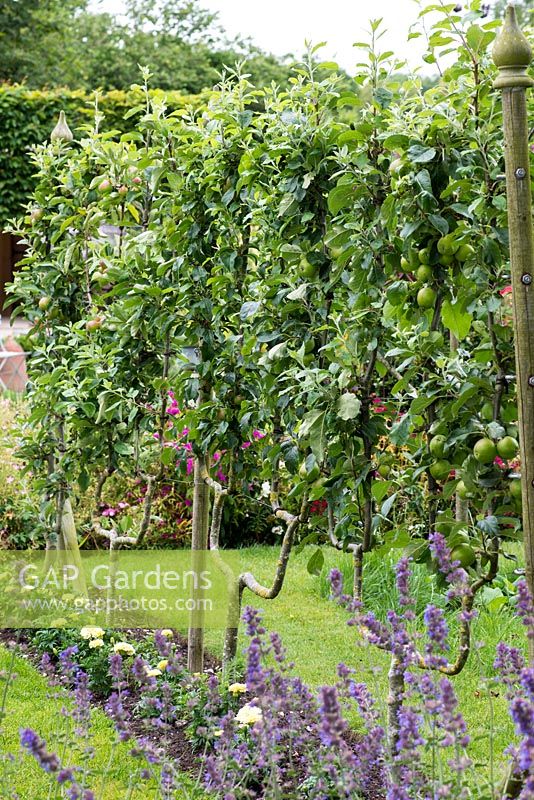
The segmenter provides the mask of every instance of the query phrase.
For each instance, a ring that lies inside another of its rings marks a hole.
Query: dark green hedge
[[[94,115],[94,98],[81,91],[61,89],[48,91],[31,90],[22,85],[0,85],[0,231],[7,220],[18,215],[33,189],[33,176],[34,167],[28,153],[31,146],[46,141],[55,124],[60,110],[65,110],[69,125],[75,134],[77,126],[90,123]],[[122,132],[135,128],[136,115],[124,120],[125,113],[140,102],[140,90],[133,89],[128,92],[112,91],[99,96],[99,109],[105,115],[101,127],[102,131],[116,129]],[[168,107],[174,110],[191,104],[196,105],[199,101],[199,97],[183,95],[176,92],[164,92]]]

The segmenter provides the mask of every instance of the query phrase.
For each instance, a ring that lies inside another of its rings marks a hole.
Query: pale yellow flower
[[[99,638],[95,638],[97,639],[92,639],[89,643],[89,647],[90,649],[94,649],[102,647],[104,643],[103,639]]]
[[[81,629],[80,632],[81,637],[86,640],[95,639],[99,639],[103,638],[105,634],[104,630],[100,627],[94,626],[86,626]]]
[[[162,630],[161,631],[161,635],[167,638],[169,638],[173,637],[174,634],[172,630],[168,629],[164,629]]]
[[[126,642],[119,642],[114,645],[114,653],[123,653],[127,655],[135,655],[135,648],[130,644]]]
[[[147,677],[159,677],[162,673],[160,669],[154,668],[146,667],[145,670]]]
[[[215,731],[214,734],[215,737],[221,737],[223,734],[223,730],[221,729],[219,729]]]
[[[240,709],[235,718],[238,723],[241,727],[250,726],[262,721],[262,713],[261,709],[250,704],[247,704]]]
[[[229,692],[235,695],[239,694],[246,693],[247,689],[247,688],[246,684],[240,683],[232,683],[228,688]]]
[[[157,665],[158,671],[159,669],[162,673],[163,672],[167,669],[169,662],[167,659],[160,661]]]

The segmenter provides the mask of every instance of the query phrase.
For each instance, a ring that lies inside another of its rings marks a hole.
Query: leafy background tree
[[[128,0],[123,16],[100,10],[92,11],[85,0],[40,0],[34,3],[27,0],[7,0],[0,10],[0,41],[4,55],[0,69],[0,81],[24,82],[31,88],[62,86],[90,89],[124,89],[139,81],[139,64],[150,64],[153,85],[163,89],[175,89],[196,93],[214,84],[225,65],[234,65],[236,61],[246,60],[248,69],[256,85],[266,85],[272,81],[285,82],[290,72],[285,59],[279,59],[254,47],[250,41],[241,39],[230,40],[217,22],[217,16],[201,7],[197,0]]]

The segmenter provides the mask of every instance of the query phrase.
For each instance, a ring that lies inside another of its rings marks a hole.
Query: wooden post
[[[202,562],[204,555],[208,548],[209,532],[209,509],[210,489],[204,479],[204,475],[207,468],[206,457],[196,457],[194,471],[193,519],[192,532],[192,565],[199,575],[202,570]],[[202,614],[195,610],[191,616],[191,622],[188,634],[188,668],[191,673],[199,673],[203,671],[204,659],[204,630],[202,626]]]
[[[503,117],[511,265],[517,390],[521,463],[523,524],[527,584],[534,597],[534,247],[533,240],[526,90],[534,85],[534,81],[528,76],[527,71],[532,59],[532,49],[518,26],[514,5],[508,5],[504,25],[494,44],[493,59],[500,72],[493,86],[502,91]],[[534,639],[530,638],[530,659],[534,661]]]

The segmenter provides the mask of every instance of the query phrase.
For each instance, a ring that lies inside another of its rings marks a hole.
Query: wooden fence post
[[[526,92],[534,83],[527,73],[532,57],[531,47],[517,24],[515,6],[508,5],[504,25],[494,44],[493,59],[500,72],[493,86],[502,91],[502,97],[511,270],[516,364],[516,372],[521,463],[523,525],[527,584],[534,597],[534,255],[531,190]],[[530,638],[530,658],[534,661],[534,639]]]

